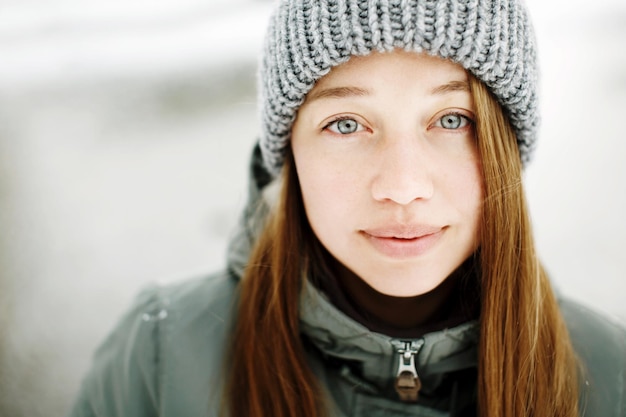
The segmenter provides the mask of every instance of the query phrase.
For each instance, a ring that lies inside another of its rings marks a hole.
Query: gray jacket
[[[227,271],[165,287],[151,287],[140,294],[134,305],[95,353],[92,368],[84,381],[78,398],[70,414],[74,417],[147,417],[218,416],[224,372],[229,368],[224,358],[238,282],[264,210],[256,204],[269,179],[258,160],[258,151],[253,159],[250,203],[242,219],[242,226],[231,243]],[[467,416],[475,407],[475,385],[479,326],[477,322],[469,322],[456,327],[430,333],[417,340],[398,340],[370,331],[335,308],[319,290],[307,283],[300,300],[301,328],[311,366],[327,392],[332,417],[363,416]],[[581,402],[585,417],[626,417],[626,331],[618,325],[571,301],[563,299],[560,304],[576,349],[586,369],[586,377],[582,384]],[[423,385],[418,404],[400,402],[393,388],[399,371],[407,369],[418,374]]]

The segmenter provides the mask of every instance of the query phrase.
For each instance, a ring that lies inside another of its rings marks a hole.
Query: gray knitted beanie
[[[520,0],[279,0],[278,6],[270,20],[260,70],[260,105],[262,129],[260,144],[266,166],[272,174],[277,174],[284,161],[284,151],[290,138],[291,130],[298,109],[317,80],[327,74],[331,68],[345,62],[353,55],[366,55],[373,51],[388,51],[399,48],[409,51],[424,52],[457,62],[479,79],[491,90],[505,110],[516,133],[522,162],[528,162],[535,144],[538,123],[537,102],[537,74],[534,36],[528,16]]]

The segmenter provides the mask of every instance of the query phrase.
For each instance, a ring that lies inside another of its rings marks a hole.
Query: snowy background
[[[247,157],[258,129],[255,102],[255,65],[270,3],[262,0],[111,0],[105,2],[69,0],[0,0],[0,417],[61,417],[66,411],[89,364],[90,355],[141,287],[151,282],[171,282],[223,267],[226,240],[245,198]],[[626,135],[626,2],[622,0],[552,0],[533,0],[528,2],[537,29],[542,69],[542,132],[536,157],[526,172],[526,183],[539,246],[544,261],[561,291],[626,323],[626,283],[623,256],[626,246]]]

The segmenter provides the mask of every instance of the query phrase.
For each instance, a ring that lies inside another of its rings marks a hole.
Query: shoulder
[[[238,281],[230,274],[225,272],[159,289],[160,302],[167,313],[167,317],[161,320],[158,344],[159,348],[160,388],[160,405],[163,415],[170,416],[185,415],[217,415],[222,390],[225,345],[229,339]]]
[[[71,416],[76,417],[117,415],[139,417],[176,415],[186,410],[192,409],[198,412],[192,415],[205,415],[209,409],[208,390],[220,369],[221,357],[235,297],[237,280],[228,273],[224,272],[165,286],[153,285],[140,293],[131,307],[97,350],[93,358],[91,369],[85,378]]]
[[[238,281],[234,276],[224,270],[223,272],[188,280],[168,286],[156,287],[151,290],[158,301],[159,307],[167,312],[168,323],[177,323],[177,330],[181,330],[199,320],[206,324],[224,322],[231,313]]]
[[[567,325],[574,348],[581,362],[583,377],[583,389],[581,401],[582,409],[586,411],[583,415],[591,417],[598,416],[626,416],[626,330],[623,325],[577,302],[561,298],[560,303],[562,313]]]

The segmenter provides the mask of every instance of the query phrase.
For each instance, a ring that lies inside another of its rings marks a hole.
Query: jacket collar
[[[300,302],[300,319],[302,332],[317,348],[324,356],[358,364],[364,379],[382,388],[387,388],[394,383],[398,372],[400,355],[398,351],[400,346],[408,342],[420,347],[415,359],[417,373],[421,380],[425,392],[433,391],[441,382],[446,373],[477,366],[477,350],[479,334],[479,326],[477,321],[471,321],[455,327],[425,334],[421,339],[395,339],[379,333],[372,332],[340,311],[328,301],[326,297],[306,279]]]

